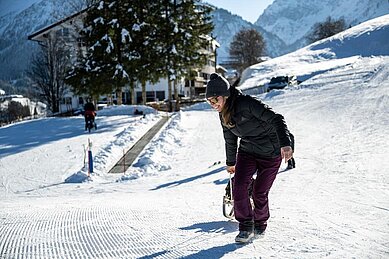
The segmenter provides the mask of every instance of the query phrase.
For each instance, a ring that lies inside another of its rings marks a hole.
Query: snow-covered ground
[[[296,169],[282,172],[283,165],[270,193],[271,218],[265,235],[244,246],[234,244],[234,238],[237,233],[237,222],[228,220],[222,216],[222,198],[229,176],[224,169],[224,144],[218,115],[205,102],[172,115],[168,123],[146,147],[126,174],[110,175],[106,172],[162,115],[148,110],[145,118],[131,116],[134,107],[118,107],[103,111],[97,116],[98,130],[88,134],[83,131],[83,117],[55,118],[35,120],[0,128],[0,258],[324,258],[389,258],[389,141],[389,55],[363,55],[363,49],[349,43],[348,47],[362,54],[339,58],[334,54],[339,43],[327,44],[328,56],[323,49],[317,59],[306,50],[300,52],[307,57],[300,67],[300,75],[311,75],[297,88],[271,92],[258,96],[283,115],[296,138]],[[89,180],[76,183],[64,183],[70,176],[87,174],[83,165],[84,147],[90,138],[96,170]],[[389,15],[377,22],[365,23],[366,33],[373,35],[370,41],[377,40],[371,30],[378,28],[388,35]],[[250,88],[259,82],[261,73],[253,74],[253,78],[245,81],[241,88]],[[290,69],[296,69],[297,58],[289,57]],[[272,71],[277,71],[276,59],[268,61]],[[286,68],[285,62],[280,62],[280,68]],[[329,69],[328,62],[336,64]],[[265,69],[267,62],[259,64]]]

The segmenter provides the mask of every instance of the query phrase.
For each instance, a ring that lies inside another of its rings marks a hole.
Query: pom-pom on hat
[[[206,98],[208,98],[214,96],[230,96],[230,90],[229,92],[230,85],[228,81],[222,76],[216,73],[212,73],[210,76],[210,80],[207,84],[206,91]]]

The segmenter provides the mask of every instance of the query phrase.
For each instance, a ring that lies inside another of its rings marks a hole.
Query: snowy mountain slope
[[[79,173],[83,150],[82,145],[88,137],[92,139],[96,163],[103,168],[120,156],[120,149],[131,142],[130,137],[143,135],[139,132],[151,127],[158,115],[152,115],[145,121],[137,120],[131,115],[115,115],[115,110],[98,118],[101,129],[91,134],[82,134],[82,118],[39,120],[35,128],[30,126],[32,122],[13,125],[0,129],[0,258],[7,258],[274,258],[387,258],[389,254],[389,226],[387,220],[389,205],[389,167],[387,138],[389,131],[389,55],[373,56],[357,56],[337,59],[333,48],[317,49],[317,56],[304,49],[290,55],[287,62],[272,63],[264,62],[262,72],[255,75],[260,78],[265,71],[290,70],[297,66],[303,75],[315,74],[298,89],[278,91],[258,96],[277,111],[283,114],[290,129],[296,137],[296,169],[280,172],[271,190],[269,199],[271,214],[265,235],[244,246],[234,244],[234,238],[237,233],[237,222],[228,220],[222,216],[221,204],[225,186],[229,178],[224,167],[224,143],[218,115],[205,102],[175,114],[170,122],[150,143],[140,155],[137,162],[123,175],[107,175],[105,169],[98,169],[89,181],[64,185],[64,175]],[[371,31],[370,35],[376,35],[375,30],[385,30],[385,26],[374,27],[367,23],[360,25],[359,31]],[[349,32],[342,40],[349,49],[354,48],[353,34]],[[254,87],[257,79],[243,83],[247,88]],[[374,53],[384,53],[379,48]],[[327,56],[332,59],[321,62]],[[327,62],[332,62],[330,70]]]
[[[18,13],[26,9],[33,4],[41,0],[1,0],[0,3],[1,8],[0,11],[0,16],[3,16],[7,14]]]
[[[74,12],[74,7],[71,3],[58,0],[45,0],[35,1],[31,0],[25,1],[11,1],[7,0],[0,3],[0,8],[2,15],[0,15],[0,79],[6,80],[19,78],[25,73],[32,56],[35,52],[37,48],[37,44],[27,40],[28,35],[48,25],[65,17],[70,13]]]
[[[24,2],[19,0],[15,2],[7,0],[0,2],[1,15],[0,16],[0,65],[3,69],[0,70],[0,79],[18,78],[24,73],[37,46],[38,45],[27,40],[27,36],[40,29],[52,23],[61,19],[67,14],[76,12],[73,4],[57,0],[31,0]],[[218,61],[222,62],[229,59],[229,46],[233,36],[242,28],[254,28],[261,32],[267,43],[267,52],[269,56],[277,56],[284,53],[284,45],[282,41],[275,36],[259,27],[243,20],[240,16],[234,15],[223,9],[216,9],[213,13],[215,27],[213,34],[219,42],[221,46],[218,53]]]
[[[276,35],[285,42],[286,45],[293,46],[294,50],[306,45],[305,37],[310,31],[315,23],[324,22],[329,15],[334,19],[344,18],[347,24],[354,26],[360,23],[389,13],[389,2],[385,0],[347,0],[343,1],[329,0],[313,0],[309,1],[301,0],[275,0],[271,5],[267,7],[263,13],[258,19],[255,24]]]
[[[359,60],[360,55],[363,57],[385,55],[389,55],[389,43],[387,40],[389,37],[389,15],[385,15],[380,17],[370,20],[331,37],[312,44],[295,52],[254,65],[244,71],[242,77],[241,85],[242,89],[249,87],[262,85],[268,81],[272,76],[289,75],[296,75],[299,80],[303,81],[318,74],[334,69],[340,66],[350,65]],[[247,80],[247,84],[243,83]]]
[[[223,63],[229,59],[229,47],[233,37],[241,28],[255,28],[263,35],[267,46],[267,55],[275,57],[295,50],[306,45],[306,41],[302,39],[311,28],[314,23],[323,21],[329,14],[334,18],[345,17],[347,23],[354,25],[389,12],[389,3],[384,0],[372,0],[366,1],[358,0],[356,4],[351,0],[339,2],[334,0],[318,1],[307,1],[298,0],[279,1],[275,0],[265,11],[254,25],[244,20],[239,16],[233,15],[226,10],[217,8],[213,13],[215,27],[213,34],[221,45],[218,51],[218,63]],[[0,79],[8,80],[22,77],[28,67],[31,57],[38,45],[26,40],[27,36],[41,28],[59,20],[69,14],[77,11],[71,1],[47,0],[31,0],[23,1],[1,0],[0,5]]]
[[[226,10],[219,8],[217,8],[212,14],[215,27],[213,31],[213,35],[220,44],[220,48],[218,50],[218,63],[222,63],[229,60],[229,48],[235,34],[236,34],[243,28],[253,28],[261,33],[266,43],[266,52],[268,56],[274,57],[286,53],[282,51],[285,49],[285,44],[276,36],[263,29],[259,26],[256,26],[248,22],[243,20],[240,16],[234,15]]]

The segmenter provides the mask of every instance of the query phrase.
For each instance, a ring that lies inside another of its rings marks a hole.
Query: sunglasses
[[[218,103],[218,100],[219,96],[217,96],[213,97],[207,98],[207,102],[212,105],[214,105]]]

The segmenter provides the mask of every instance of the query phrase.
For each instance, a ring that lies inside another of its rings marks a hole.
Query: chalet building
[[[63,45],[70,50],[71,54],[74,58],[73,62],[75,62],[78,53],[83,51],[82,41],[79,36],[79,32],[83,27],[83,19],[87,13],[87,8],[64,19],[50,25],[28,36],[28,39],[39,43],[40,45],[47,46],[49,40],[60,39]],[[178,92],[178,96],[183,98],[191,100],[204,97],[206,85],[209,79],[211,73],[216,72],[216,50],[220,46],[217,41],[210,36],[205,36],[209,41],[208,49],[198,50],[206,53],[209,57],[206,64],[201,70],[196,72],[197,75],[192,80],[183,79],[177,83],[176,88]],[[156,84],[147,83],[146,88],[146,94],[147,98],[146,102],[159,102],[168,99],[168,83],[167,79],[162,79]],[[86,96],[75,96],[70,90],[62,99],[60,105],[60,112],[66,112],[83,107]],[[131,104],[131,90],[129,86],[122,89],[122,100],[117,100],[114,92],[111,96],[101,97],[100,103],[116,103]],[[136,104],[140,104],[142,101],[141,83],[137,83],[135,89],[136,93]]]

